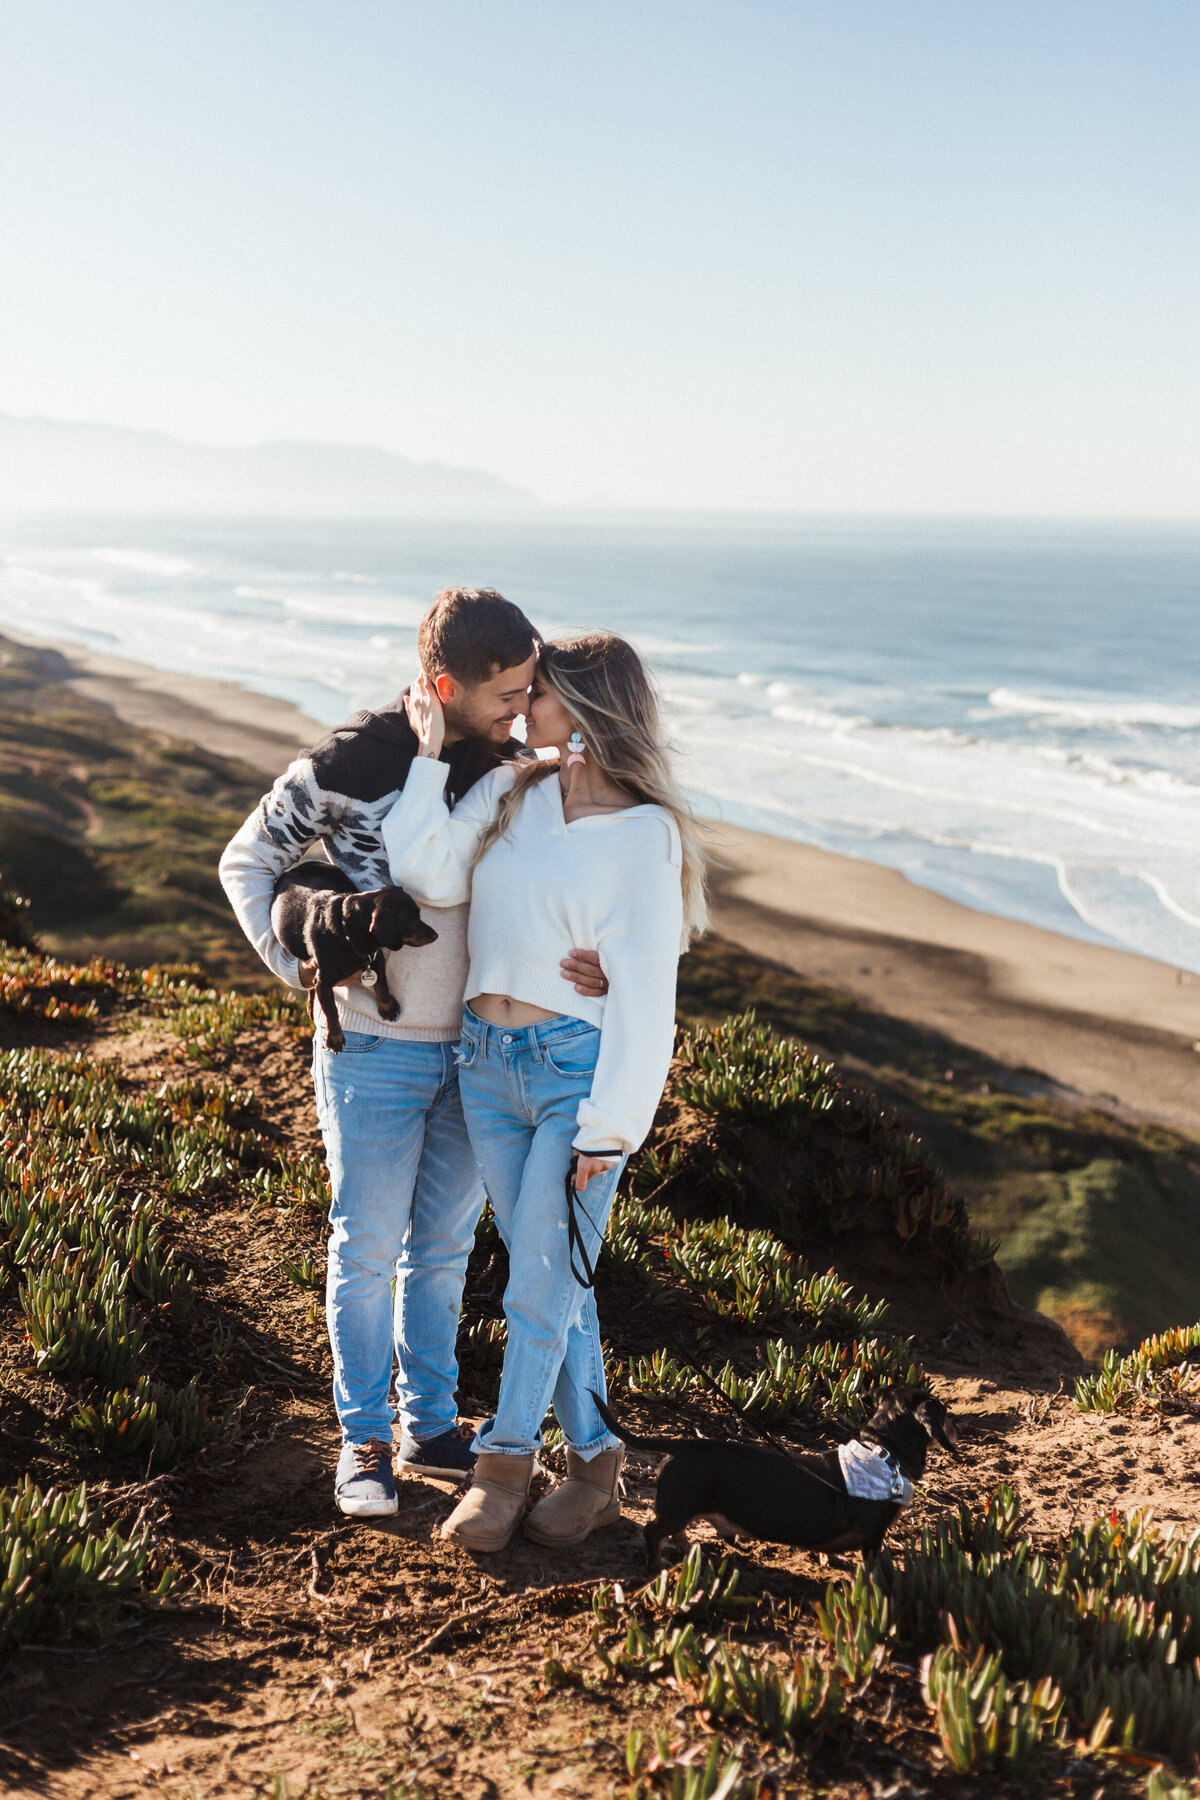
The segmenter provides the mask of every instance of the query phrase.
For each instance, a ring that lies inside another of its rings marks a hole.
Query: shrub
[[[98,1403],[81,1405],[72,1418],[72,1429],[103,1453],[139,1461],[145,1468],[167,1468],[214,1438],[220,1427],[211,1420],[197,1375],[184,1388],[176,1390],[143,1376],[134,1387],[113,1392]]]
[[[634,1163],[633,1191],[645,1196],[686,1174],[695,1205],[706,1211],[727,1211],[734,1200],[790,1239],[802,1240],[815,1227],[833,1235],[859,1228],[872,1212],[888,1221],[902,1241],[926,1234],[951,1258],[964,1264],[983,1256],[979,1244],[972,1244],[964,1206],[949,1195],[939,1170],[899,1116],[883,1108],[875,1098],[844,1087],[832,1068],[799,1044],[758,1024],[751,1010],[713,1027],[696,1025],[680,1033],[669,1096],[710,1125],[707,1132],[669,1144],[660,1138]],[[746,1134],[748,1123],[759,1127],[757,1134]]]
[[[129,1275],[107,1254],[100,1263],[59,1250],[37,1271],[29,1274],[20,1292],[20,1303],[38,1369],[54,1376],[90,1377],[110,1388],[130,1379],[136,1371],[142,1348],[142,1335],[124,1300]]]
[[[1028,1765],[1039,1751],[1044,1737],[1053,1734],[1062,1712],[1062,1693],[1047,1677],[1033,1687],[1009,1684],[1001,1670],[1002,1656],[979,1650],[969,1664],[959,1651],[944,1645],[923,1660],[921,1690],[935,1716],[944,1751],[957,1773],[978,1774],[1004,1768],[1015,1770]]]
[[[1125,1747],[1162,1752],[1187,1762],[1200,1751],[1200,1536],[1162,1534],[1149,1515],[1135,1512],[1074,1529],[1051,1556],[1039,1555],[1020,1534],[1017,1497],[1006,1487],[997,1490],[987,1514],[976,1519],[963,1507],[905,1546],[902,1562],[883,1551],[868,1566],[887,1598],[898,1637],[924,1651],[948,1647],[960,1655],[960,1665],[944,1657],[931,1694],[957,1694],[953,1710],[969,1744],[1007,1743],[1009,1703],[1035,1707],[1035,1695],[1046,1681],[1061,1691],[1065,1711],[1096,1748],[1111,1739]],[[1005,1676],[1004,1706],[993,1677]]]
[[[835,1665],[852,1684],[867,1680],[883,1660],[887,1642],[894,1634],[888,1597],[860,1565],[851,1585],[831,1583],[823,1602],[816,1604],[815,1613],[818,1629],[831,1647]]]
[[[1200,1378],[1200,1324],[1173,1328],[1145,1339],[1132,1353],[1122,1359],[1114,1349],[1105,1354],[1100,1373],[1076,1381],[1075,1402],[1081,1410],[1108,1413],[1120,1410],[1168,1410],[1178,1401],[1186,1411]]]
[[[837,1675],[808,1656],[796,1656],[789,1671],[781,1671],[765,1660],[724,1642],[713,1653],[699,1695],[700,1710],[712,1720],[748,1724],[774,1741],[796,1740],[834,1728],[842,1713],[843,1691]]]
[[[629,1800],[650,1800],[650,1796],[662,1796],[664,1800],[757,1800],[759,1783],[741,1780],[742,1764],[735,1758],[728,1757],[721,1739],[713,1739],[706,1760],[700,1764],[691,1755],[686,1762],[677,1759],[665,1735],[657,1733],[657,1751],[649,1759],[642,1774],[637,1773],[642,1764],[645,1733],[635,1726],[628,1732],[625,1756],[627,1769],[633,1783]]]
[[[102,1528],[89,1503],[85,1485],[65,1493],[40,1490],[27,1478],[19,1488],[0,1491],[0,1652],[38,1633],[61,1635],[76,1625],[100,1631],[111,1622],[122,1601],[140,1591],[151,1560],[148,1526],[139,1525],[127,1536]],[[153,1592],[164,1595],[172,1585],[174,1572],[168,1568]]]

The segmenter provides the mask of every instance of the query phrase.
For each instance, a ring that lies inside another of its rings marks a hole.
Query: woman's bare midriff
[[[468,1006],[478,1017],[493,1025],[510,1027],[518,1029],[560,1016],[550,1010],[517,1000],[508,995],[492,994],[481,994],[468,999]]]

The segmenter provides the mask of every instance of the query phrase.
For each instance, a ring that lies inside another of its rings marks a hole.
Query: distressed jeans
[[[327,1270],[326,1311],[334,1365],[333,1396],[344,1442],[391,1441],[393,1414],[388,1399],[395,1353],[398,1414],[407,1439],[424,1442],[455,1425],[457,1370],[455,1348],[466,1265],[484,1199],[479,1174],[464,1125],[452,1043],[418,1042],[346,1031],[346,1049],[332,1054],[317,1035],[312,1063],[318,1114],[327,1154],[333,1196]]]
[[[570,1265],[565,1188],[580,1099],[589,1094],[600,1043],[600,1030],[584,1021],[562,1015],[519,1030],[488,1025],[467,1008],[458,1054],[460,1087],[468,1131],[511,1266],[503,1300],[508,1332],[497,1410],[476,1435],[475,1451],[526,1455],[540,1444],[542,1422],[551,1403],[568,1445],[585,1460],[619,1444],[601,1422],[588,1390],[607,1398],[595,1294],[577,1283]],[[605,1174],[591,1179],[576,1210],[589,1262],[595,1261],[624,1163],[624,1157]]]

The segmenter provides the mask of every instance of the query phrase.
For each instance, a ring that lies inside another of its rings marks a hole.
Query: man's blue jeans
[[[576,1281],[570,1264],[565,1187],[580,1101],[590,1090],[601,1038],[597,1027],[565,1015],[522,1029],[501,1028],[486,1023],[466,1008],[459,1052],[459,1079],[470,1138],[509,1258],[510,1271],[504,1299],[508,1336],[497,1410],[475,1438],[475,1451],[523,1455],[536,1448],[549,1403],[569,1445],[586,1461],[619,1443],[602,1424],[588,1389],[607,1397],[595,1295]],[[625,1158],[605,1174],[592,1179],[578,1200],[577,1213],[589,1262],[595,1262]]]
[[[314,1085],[333,1194],[325,1303],[334,1364],[334,1400],[345,1443],[392,1439],[392,1412],[388,1402],[394,1347],[399,1366],[396,1384],[399,1417],[407,1437],[425,1442],[456,1424],[456,1338],[467,1262],[483,1200],[479,1171],[465,1130],[452,1044],[408,1041],[347,1031],[345,1051],[332,1054],[317,1035],[313,1056]]]

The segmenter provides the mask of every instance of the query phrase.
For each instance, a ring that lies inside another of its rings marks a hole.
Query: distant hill
[[[483,471],[413,461],[377,448],[281,440],[236,449],[186,442],[164,433],[0,415],[0,512],[92,510],[349,515],[370,516],[410,510],[443,510],[461,506],[504,507],[530,502],[532,496]]]

